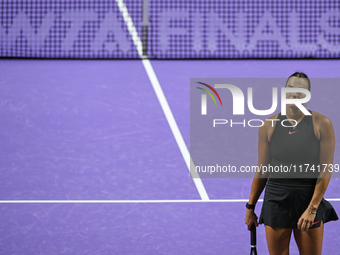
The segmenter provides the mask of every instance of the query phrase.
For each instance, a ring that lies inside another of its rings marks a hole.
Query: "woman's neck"
[[[287,106],[286,111],[286,115],[288,119],[294,119],[295,121],[299,121],[304,117],[304,113],[298,108],[296,106],[296,109],[292,108]]]

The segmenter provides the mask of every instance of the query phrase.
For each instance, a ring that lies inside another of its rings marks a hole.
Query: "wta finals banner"
[[[248,0],[238,1],[223,1],[149,0],[147,5],[141,0],[124,0],[127,10],[120,12],[116,1],[111,0],[57,1],[30,1],[0,1],[1,18],[0,35],[0,57],[77,58],[138,58],[139,56],[128,29],[134,25],[140,38],[146,39],[144,47],[149,58],[159,59],[166,58],[295,58],[305,57],[326,58],[338,58],[340,54],[340,4],[339,0],[317,1],[252,1]],[[130,14],[133,23],[126,23],[122,17]],[[143,22],[143,7],[145,17]]]

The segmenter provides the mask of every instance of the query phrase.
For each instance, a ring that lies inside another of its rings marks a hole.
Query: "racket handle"
[[[251,246],[256,246],[256,227],[254,222],[251,227]]]

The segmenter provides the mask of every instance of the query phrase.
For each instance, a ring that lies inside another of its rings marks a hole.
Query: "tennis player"
[[[322,249],[324,223],[334,220],[338,220],[338,216],[330,203],[323,198],[331,177],[335,144],[334,130],[330,119],[314,111],[309,111],[312,115],[304,115],[300,109],[295,104],[286,106],[286,115],[282,116],[280,112],[269,119],[279,119],[280,121],[267,121],[259,130],[258,155],[258,165],[285,166],[295,165],[298,173],[301,168],[305,176],[296,178],[292,178],[284,173],[256,173],[252,183],[249,201],[246,206],[245,222],[250,230],[252,224],[258,225],[263,223],[265,227],[268,250],[271,255],[284,255],[289,254],[289,245],[292,232],[301,255],[321,255]],[[305,73],[296,72],[287,79],[286,87],[311,89],[310,80]],[[259,221],[254,211],[255,206],[265,186],[266,186],[263,204]],[[305,98],[305,93],[287,93],[287,98]],[[281,121],[287,119],[291,119],[284,122],[286,126],[291,122],[291,127],[285,127],[281,125]],[[308,164],[308,170],[304,164]],[[310,171],[314,167],[315,171]]]

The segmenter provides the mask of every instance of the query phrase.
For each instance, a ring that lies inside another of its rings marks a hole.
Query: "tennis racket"
[[[251,248],[250,255],[257,255],[256,242],[256,227],[254,222],[251,227],[250,236],[251,234]]]

